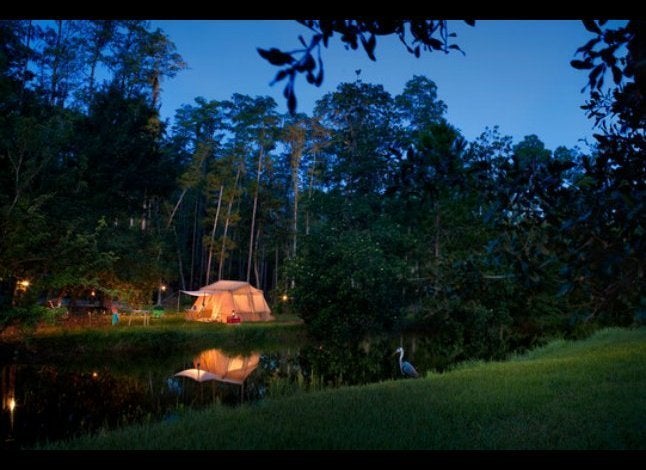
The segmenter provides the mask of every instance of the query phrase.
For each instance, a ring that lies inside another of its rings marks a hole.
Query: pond
[[[384,337],[367,340],[354,344],[314,343],[282,346],[271,350],[227,351],[216,347],[152,360],[148,357],[89,357],[57,363],[34,360],[30,362],[4,358],[0,362],[2,374],[2,409],[0,432],[4,449],[18,448],[100,431],[147,420],[175,420],[184,410],[213,406],[237,406],[270,397],[274,398],[326,388],[369,383],[401,377],[395,349],[402,343],[405,348],[405,359],[411,361],[422,375],[434,367],[434,358],[425,339]]]

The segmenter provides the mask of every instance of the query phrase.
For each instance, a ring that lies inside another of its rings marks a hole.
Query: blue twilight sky
[[[513,136],[515,144],[526,135],[537,134],[551,151],[560,145],[586,147],[579,139],[586,138],[592,143],[592,123],[580,108],[586,96],[579,91],[586,83],[587,74],[568,65],[577,49],[593,36],[577,20],[487,20],[470,27],[460,21],[450,21],[450,28],[458,34],[456,41],[467,54],[424,53],[416,60],[395,37],[377,37],[376,63],[369,60],[362,49],[346,51],[337,36],[323,52],[325,75],[321,88],[308,84],[304,77],[298,77],[296,84],[298,111],[311,114],[316,100],[342,83],[356,80],[355,69],[361,69],[361,79],[366,83],[381,84],[394,96],[401,92],[405,83],[416,74],[425,75],[437,83],[439,96],[448,106],[447,119],[471,141],[488,127],[499,125],[502,134]],[[197,96],[224,101],[234,93],[273,96],[280,112],[286,112],[286,104],[282,94],[284,82],[269,86],[278,68],[270,65],[257,54],[256,47],[290,50],[299,48],[298,35],[310,38],[310,31],[294,21],[262,20],[165,20],[152,22],[153,27],[161,27],[174,42],[190,68],[163,83],[162,118],[172,118],[176,109],[183,104],[191,104]]]

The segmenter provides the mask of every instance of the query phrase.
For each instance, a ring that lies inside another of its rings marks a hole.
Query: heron
[[[418,378],[419,375],[414,366],[409,362],[403,361],[404,351],[403,347],[399,347],[392,355],[399,353],[399,365],[401,373],[405,376],[414,378]]]

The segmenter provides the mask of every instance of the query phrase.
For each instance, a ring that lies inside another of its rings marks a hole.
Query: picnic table
[[[128,325],[130,326],[133,318],[142,318],[144,327],[149,325],[150,317],[150,311],[146,310],[135,309],[129,314],[128,315]]]

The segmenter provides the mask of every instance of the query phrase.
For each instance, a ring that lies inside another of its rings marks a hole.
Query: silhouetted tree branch
[[[289,51],[282,51],[276,48],[266,49],[258,48],[259,54],[273,65],[281,67],[271,84],[287,79],[283,94],[286,99],[290,113],[295,113],[297,105],[294,89],[295,79],[298,74],[305,74],[308,83],[320,86],[323,81],[324,74],[321,53],[321,44],[327,48],[331,37],[336,33],[340,34],[342,42],[349,48],[356,50],[360,43],[370,59],[375,61],[376,37],[396,34],[409,53],[419,57],[422,50],[450,52],[451,49],[464,53],[457,44],[451,43],[451,39],[457,37],[456,33],[449,33],[447,20],[419,19],[365,19],[363,20],[300,20],[299,22],[309,28],[313,33],[308,43],[300,34],[299,38],[302,48]],[[475,20],[464,20],[471,26],[475,25]]]

